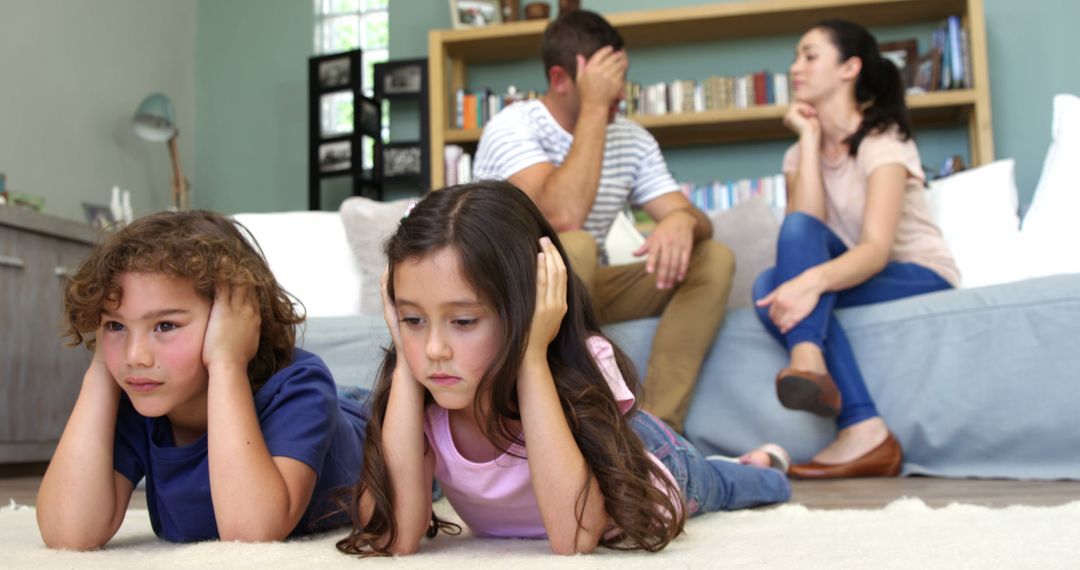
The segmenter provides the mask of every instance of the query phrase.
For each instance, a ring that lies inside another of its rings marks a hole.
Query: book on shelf
[[[755,197],[760,197],[781,217],[786,207],[786,183],[783,174],[777,174],[760,178],[750,178],[728,181],[713,181],[705,184],[687,183],[679,184],[685,196],[698,208],[706,212],[724,211]]]
[[[521,94],[514,86],[510,86],[505,93],[496,93],[489,88],[474,92],[459,88],[455,93],[455,113],[454,126],[459,129],[471,129],[484,127],[489,120],[505,107],[517,101],[537,98],[538,94],[533,91]]]
[[[911,82],[908,93],[916,93],[939,90],[974,88],[969,33],[963,26],[959,16],[950,16],[931,33],[931,45],[927,52],[917,58],[913,64],[914,68],[910,74]]]
[[[444,146],[444,180],[446,186],[450,186],[467,183],[472,181],[472,157],[461,145],[449,144]]]

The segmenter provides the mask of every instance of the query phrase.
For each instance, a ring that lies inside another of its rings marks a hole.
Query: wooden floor
[[[1052,506],[1080,500],[1080,481],[1026,481],[949,479],[913,477],[888,479],[861,479],[826,481],[793,481],[793,502],[815,509],[878,509],[899,498],[906,497],[920,498],[932,507],[941,507],[956,502],[1000,508],[1012,505]],[[40,476],[23,474],[18,476],[0,478],[0,505],[6,505],[11,500],[24,505],[34,505]],[[146,508],[145,493],[137,490],[130,504],[131,508]]]

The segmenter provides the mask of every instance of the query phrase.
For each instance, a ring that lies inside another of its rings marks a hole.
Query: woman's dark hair
[[[565,260],[567,255],[555,232],[527,195],[511,184],[498,181],[481,181],[429,193],[401,222],[395,234],[384,244],[390,271],[387,293],[394,300],[394,269],[406,260],[417,260],[449,247],[458,253],[462,273],[481,299],[495,307],[506,341],[481,380],[474,405],[478,416],[483,402],[489,405],[486,425],[480,426],[489,440],[505,454],[513,444],[524,445],[520,435],[511,429],[511,421],[520,421],[516,383],[535,306],[537,253],[541,236],[549,237]],[[588,338],[599,335],[599,324],[581,282],[573,276],[567,284],[567,313],[556,336],[548,348],[548,361],[567,423],[603,495],[605,509],[621,532],[618,536],[601,538],[601,545],[617,549],[659,551],[683,530],[686,507],[677,503],[680,491],[650,458],[630,422],[638,406],[623,415],[588,346]],[[353,531],[336,545],[344,553],[363,555],[385,554],[397,538],[392,489],[383,456],[381,431],[397,356],[392,346],[385,354],[372,397],[372,411],[365,442],[363,472],[344,506],[353,521]],[[619,369],[632,391],[638,386],[634,365],[612,343]],[[364,523],[358,505],[365,492],[374,500],[374,514]],[[426,536],[458,528],[433,516]],[[578,500],[584,506],[589,485],[585,479]],[[427,405],[434,401],[427,393]]]
[[[235,220],[207,211],[163,212],[139,218],[92,249],[67,284],[64,297],[66,328],[64,334],[73,346],[84,343],[93,350],[96,338],[84,338],[100,326],[102,310],[119,305],[124,294],[117,281],[123,273],[159,273],[191,281],[198,295],[212,302],[218,285],[251,286],[257,296],[261,319],[259,343],[255,357],[248,364],[249,381],[254,392],[274,374],[292,361],[295,341],[295,327],[305,319],[296,310],[290,296],[277,282],[250,232]]]
[[[840,53],[840,62],[855,57],[860,58],[862,65],[855,87],[855,98],[863,113],[863,120],[855,132],[846,141],[851,155],[855,156],[861,142],[867,134],[885,130],[894,124],[905,141],[913,136],[905,100],[905,85],[899,70],[890,59],[882,57],[875,37],[860,25],[841,19],[831,19],[817,23],[813,29],[821,29],[827,34]]]

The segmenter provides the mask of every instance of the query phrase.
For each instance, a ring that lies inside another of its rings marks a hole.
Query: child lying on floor
[[[319,357],[294,347],[296,325],[303,321],[261,257],[232,220],[207,212],[163,213],[139,219],[92,250],[66,289],[67,337],[94,350],[76,403],[39,490],[37,515],[41,536],[50,548],[87,549],[103,546],[115,535],[123,520],[134,486],[145,477],[148,507],[154,533],[168,541],[185,542],[211,539],[269,541],[347,523],[347,518],[328,516],[334,509],[331,491],[352,484],[361,468],[365,414],[358,403],[338,399],[330,373]]]

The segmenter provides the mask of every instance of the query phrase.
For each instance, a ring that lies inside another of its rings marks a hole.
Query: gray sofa
[[[906,450],[904,473],[960,477],[1080,480],[1080,274],[1047,277],[987,287],[942,292],[878,305],[843,310],[839,313],[878,407]],[[787,362],[784,351],[763,329],[750,308],[731,311],[704,364],[686,426],[688,437],[705,452],[736,454],[770,440],[783,444],[797,461],[805,461],[834,437],[833,422],[782,408],[774,397],[773,376]],[[340,385],[371,386],[388,335],[381,317],[349,316],[310,318],[300,344],[325,358]],[[649,354],[656,318],[611,325],[606,331],[643,370]]]

